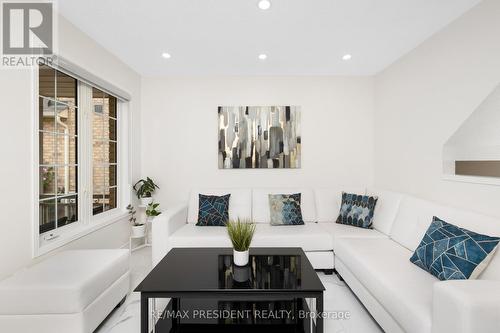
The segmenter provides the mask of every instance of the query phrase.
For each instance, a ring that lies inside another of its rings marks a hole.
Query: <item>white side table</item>
[[[149,221],[146,221],[146,230],[144,235],[138,237],[131,234],[129,238],[129,247],[130,253],[145,247],[151,247],[151,244],[149,240],[150,223]],[[143,243],[140,245],[133,247],[132,248],[132,243],[134,239],[140,239],[143,238]]]
[[[146,231],[144,235],[145,236],[138,237],[134,237],[131,233],[129,240],[129,248],[131,253],[136,250],[138,250],[145,247],[151,247],[151,244],[149,235],[150,229],[151,231],[150,224],[151,223],[148,219],[145,214],[145,211],[147,207],[146,205],[137,205],[138,209],[142,212],[139,216],[139,217],[146,226]],[[139,238],[144,238],[143,243],[140,245],[133,248],[132,243],[133,239],[141,239]]]

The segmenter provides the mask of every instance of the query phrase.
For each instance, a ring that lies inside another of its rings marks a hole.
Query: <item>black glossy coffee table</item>
[[[323,333],[323,297],[324,287],[302,249],[298,248],[255,248],[250,250],[249,265],[244,267],[234,266],[232,258],[232,248],[173,248],[139,285],[134,291],[141,293],[141,332],[146,333],[150,332],[148,320],[150,299],[161,298],[171,298],[170,302],[164,312],[156,315],[159,319],[156,325],[156,332],[319,332]],[[315,311],[311,312],[306,298],[315,300]]]

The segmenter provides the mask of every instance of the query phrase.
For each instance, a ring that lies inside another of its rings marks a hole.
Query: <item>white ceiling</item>
[[[79,28],[144,76],[183,75],[372,75],[379,72],[478,3],[481,0],[270,0],[273,6],[265,12],[257,7],[258,0],[114,0],[59,0],[58,5],[59,11]],[[352,54],[352,60],[346,62],[341,59],[346,52]],[[169,52],[172,57],[166,60],[161,57],[161,52]],[[268,54],[267,60],[262,61],[257,58],[260,53]]]

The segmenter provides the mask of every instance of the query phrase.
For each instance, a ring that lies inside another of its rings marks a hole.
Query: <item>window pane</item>
[[[103,139],[104,137],[104,118],[101,114],[94,112],[93,113],[93,125],[92,123],[93,129],[93,138],[96,139]]]
[[[55,109],[49,105],[55,103],[50,100],[40,97],[39,100],[39,129],[45,131],[55,132]]]
[[[58,135],[57,138],[56,161],[58,165],[72,165],[77,164],[77,142],[76,138],[66,135]]]
[[[109,187],[107,187],[105,188],[104,199],[104,211],[110,210],[109,209],[109,201],[110,191]]]
[[[107,116],[109,116],[109,95],[108,95],[105,93],[103,93],[103,114]]]
[[[100,213],[103,211],[104,197],[105,170],[107,170],[103,167],[94,167],[93,170],[93,214],[95,215]]]
[[[104,93],[103,94],[104,99],[103,104],[103,112],[104,114],[109,116],[110,117],[116,118],[116,109],[117,101],[115,97]]]
[[[57,71],[56,77],[57,86],[57,90],[56,92],[58,101],[65,103],[71,106],[76,106],[77,102],[77,80],[61,72]]]
[[[94,87],[91,89],[93,89],[92,94],[94,99],[101,99],[101,104],[102,102],[102,101],[106,96],[107,94],[98,89]]]
[[[67,106],[58,102],[56,109],[56,116],[57,114],[56,123],[56,128],[58,133],[73,135],[77,135],[77,113],[75,108]]]
[[[94,195],[100,195],[102,196],[104,192],[104,185],[106,176],[106,168],[104,167],[94,167],[93,170],[93,187]]]
[[[39,162],[39,192],[40,196],[39,209],[39,232],[43,233],[74,222],[78,221],[78,198],[77,194],[78,188],[78,148],[77,129],[78,125],[77,108],[77,90],[78,84],[77,80],[65,74],[47,66],[39,66]]]
[[[39,182],[40,180],[39,189],[39,193],[40,199],[42,199],[55,196],[56,178],[56,173],[54,167],[40,167],[39,176]]]
[[[104,158],[105,154],[105,147],[107,147],[107,143],[102,141],[94,141],[93,146],[93,158],[94,164],[103,164],[105,160]]]
[[[55,224],[56,217],[55,213],[56,211],[55,206],[56,208],[56,203],[55,198],[51,200],[41,201],[39,205],[39,232],[42,233],[55,229],[56,225]]]
[[[110,165],[108,169],[108,179],[109,186],[116,186],[117,184],[117,166],[115,165]]]
[[[109,138],[109,118],[107,115],[103,115],[101,119],[102,119],[102,124],[103,128],[102,135],[101,139],[105,139],[108,140]]]
[[[93,155],[94,173],[94,215],[117,207],[116,196],[117,191],[116,187],[117,181],[117,141],[117,111],[116,113],[117,102],[116,98],[105,93],[93,87],[93,102],[94,106],[93,115],[93,147],[94,151]]]
[[[109,103],[109,116],[115,118],[117,118],[117,100],[115,97],[108,95]]]
[[[43,64],[42,66],[39,66],[39,95],[47,97],[54,99],[55,97],[55,73],[56,71],[52,68]]]
[[[57,227],[59,227],[78,221],[78,198],[75,194],[75,196],[63,197],[57,199]]]
[[[111,118],[109,118],[107,125],[108,128],[107,129],[109,140],[117,141],[117,122],[115,119]]]
[[[108,149],[108,162],[111,163],[116,163],[117,161],[117,144],[114,142],[109,142]]]
[[[115,188],[109,188],[106,192],[105,198],[105,202],[104,209],[105,211],[116,208],[117,206],[117,189]]]
[[[78,176],[77,171],[77,167],[73,166],[68,166],[66,167],[57,167],[56,169],[57,187],[57,191],[58,195],[76,194],[77,190],[77,182]]]
[[[54,165],[56,161],[55,146],[55,134],[39,132],[39,156],[40,164],[47,165]]]
[[[94,198],[93,205],[93,215],[96,215],[101,213],[104,212],[104,198],[105,197],[101,196],[98,198]]]

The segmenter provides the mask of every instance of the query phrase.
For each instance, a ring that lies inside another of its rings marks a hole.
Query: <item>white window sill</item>
[[[478,184],[496,186],[500,186],[500,178],[488,177],[483,177],[465,176],[449,174],[444,174],[442,178],[443,180],[448,181],[460,182],[467,183]]]
[[[58,238],[53,241],[35,249],[33,255],[34,258],[48,253],[73,241],[83,237],[124,219],[128,216],[128,212],[120,211],[112,214],[107,215],[95,220],[88,224],[83,225],[70,231],[64,233]]]

